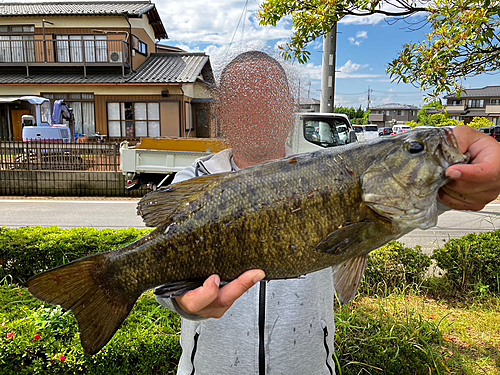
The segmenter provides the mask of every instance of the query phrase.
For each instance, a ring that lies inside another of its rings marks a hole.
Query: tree
[[[425,105],[422,108],[418,113],[417,118],[418,125],[422,126],[427,125],[432,125],[430,119],[430,115],[428,114],[428,110],[436,110],[441,111],[443,107],[443,106],[440,100],[436,100]]]
[[[488,0],[350,0],[264,0],[259,11],[261,25],[273,25],[286,16],[291,16],[294,30],[291,40],[281,47],[283,56],[288,59],[295,58],[302,63],[308,62],[311,53],[306,49],[307,44],[330,31],[334,23],[349,15],[362,17],[375,14],[381,14],[391,17],[389,22],[406,21],[410,30],[424,25],[412,23],[409,17],[423,11],[423,23],[427,22],[430,26],[431,31],[424,42],[405,45],[397,58],[390,62],[387,71],[393,80],[399,82],[410,83],[424,90],[432,90],[430,95],[436,97],[445,92],[462,92],[461,79],[487,72],[497,72],[500,67],[500,40],[498,31],[500,26],[500,2]]]
[[[473,128],[478,130],[483,127],[489,127],[494,125],[493,122],[484,117],[474,117],[472,121],[468,124],[467,125]]]

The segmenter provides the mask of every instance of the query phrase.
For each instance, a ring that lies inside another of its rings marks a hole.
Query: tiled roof
[[[165,39],[168,37],[159,15],[154,4],[149,1],[71,1],[69,2],[48,2],[16,3],[14,2],[0,3],[0,17],[46,16],[120,16],[125,14],[132,18],[141,16],[146,13],[155,32],[155,36],[160,39]]]
[[[467,98],[493,97],[500,97],[500,86],[487,86],[483,88],[467,89],[460,94],[460,99]],[[457,98],[457,94],[450,94],[443,97],[446,99],[452,99]]]
[[[151,54],[149,58],[137,71],[134,76],[127,81],[133,83],[140,82],[157,83],[166,82],[177,82],[181,83],[194,82],[200,74],[203,68],[208,60],[208,56],[203,53],[177,53],[161,53]]]
[[[396,103],[388,103],[369,108],[372,110],[409,110],[419,110],[419,108],[415,106],[411,105],[402,104]]]
[[[194,83],[198,78],[203,68],[210,69],[209,57],[203,53],[167,53],[165,54],[151,54],[147,61],[136,71],[123,77],[121,73],[108,73],[88,74],[85,78],[82,72],[78,72],[66,73],[62,72],[56,73],[30,73],[29,78],[23,73],[0,73],[0,84],[92,84],[115,83],[122,84],[133,83],[137,84],[144,83]]]
[[[299,104],[302,105],[318,105],[320,104],[320,100],[313,98],[300,98],[299,100]]]
[[[132,1],[128,2],[120,1],[116,2],[108,1],[94,1],[92,2],[45,2],[37,3],[0,3],[0,17],[25,16],[69,15],[122,15],[124,12],[130,16],[140,16],[156,6],[148,1]]]

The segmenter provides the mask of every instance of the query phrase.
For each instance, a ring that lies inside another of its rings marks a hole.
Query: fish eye
[[[419,141],[414,140],[405,143],[405,150],[412,154],[416,154],[421,152],[424,151],[425,147],[423,143],[419,142]]]

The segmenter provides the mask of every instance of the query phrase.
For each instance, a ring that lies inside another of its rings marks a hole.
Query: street
[[[26,226],[57,226],[62,228],[83,227],[91,227],[100,229],[109,228],[127,228],[132,227],[141,228],[145,227],[141,219],[136,213],[137,198],[34,198],[3,197],[0,201],[0,227],[16,228]],[[468,233],[490,231],[500,228],[500,204],[496,203],[489,205],[479,212],[461,211],[447,211],[439,217],[437,226],[426,230],[417,229],[398,240],[410,247],[420,245],[427,252],[442,245],[447,239],[460,237]]]

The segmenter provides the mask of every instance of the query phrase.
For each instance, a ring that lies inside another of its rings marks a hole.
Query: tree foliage
[[[427,22],[431,30],[425,41],[404,45],[397,58],[390,62],[387,71],[395,82],[410,83],[424,90],[431,90],[431,96],[437,96],[446,92],[462,92],[461,79],[488,72],[498,72],[500,65],[500,48],[499,27],[500,3],[489,0],[361,0],[264,0],[259,11],[261,25],[276,25],[283,17],[291,16],[294,30],[291,40],[281,46],[283,56],[288,59],[295,58],[303,64],[311,57],[306,45],[329,31],[336,22],[349,15],[363,17],[375,14],[387,15],[389,22],[406,21],[410,29],[420,27]],[[422,24],[416,24],[409,18],[422,11]]]
[[[474,117],[472,121],[468,124],[467,125],[473,128],[478,130],[483,127],[489,127],[494,125],[493,122],[484,117]]]

